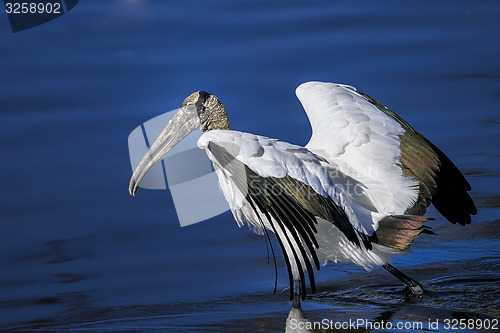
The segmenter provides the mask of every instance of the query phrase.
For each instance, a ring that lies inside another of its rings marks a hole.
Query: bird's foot
[[[417,282],[416,284],[409,286],[411,285],[406,285],[405,287],[405,291],[408,296],[418,297],[422,297],[423,293],[424,295],[424,290],[422,285],[421,284]]]

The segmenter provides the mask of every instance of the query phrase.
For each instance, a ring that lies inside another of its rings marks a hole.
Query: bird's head
[[[182,108],[189,107],[194,107],[200,123],[200,129],[204,132],[215,129],[229,129],[229,122],[226,110],[224,106],[217,97],[204,91],[199,91],[192,94],[185,99],[182,105]]]
[[[199,129],[205,132],[216,129],[229,129],[229,122],[225,108],[218,98],[204,91],[199,91],[192,94],[185,99],[181,107],[162,131],[150,148],[134,171],[129,184],[129,193],[134,196],[140,183],[149,170],[166,154],[176,145],[192,132]]]

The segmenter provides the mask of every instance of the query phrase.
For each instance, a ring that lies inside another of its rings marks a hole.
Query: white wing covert
[[[308,116],[312,127],[312,136],[306,147],[335,165],[344,173],[367,184],[367,194],[381,215],[402,214],[415,203],[418,197],[418,181],[404,175],[400,165],[401,150],[399,136],[405,133],[405,129],[395,120],[380,110],[352,87],[333,83],[313,82],[307,82],[297,88],[296,93]]]

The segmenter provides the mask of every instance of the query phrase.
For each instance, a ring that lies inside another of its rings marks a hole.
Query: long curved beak
[[[177,144],[181,141],[193,131],[200,128],[200,122],[196,108],[194,105],[188,105],[180,108],[179,110],[169,122],[159,135],[134,171],[129,184],[129,192],[131,195],[135,195],[140,183],[149,170],[166,154]]]

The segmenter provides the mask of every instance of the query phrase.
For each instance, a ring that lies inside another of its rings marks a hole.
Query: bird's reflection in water
[[[325,319],[325,320],[315,322],[308,319],[304,311],[301,306],[299,298],[295,298],[292,303],[292,308],[290,311],[286,320],[285,333],[317,333],[340,332],[369,332],[369,329],[362,327],[357,327],[357,325],[350,325],[353,323],[345,322],[336,322],[332,320]],[[379,317],[387,317],[382,315]]]
[[[293,306],[286,320],[285,333],[318,333],[341,332],[369,332],[370,330],[366,328],[362,327],[350,327],[349,323],[339,323],[336,326],[334,321],[326,320],[328,321],[313,322],[308,319],[305,312],[303,310],[300,305],[297,307]]]

